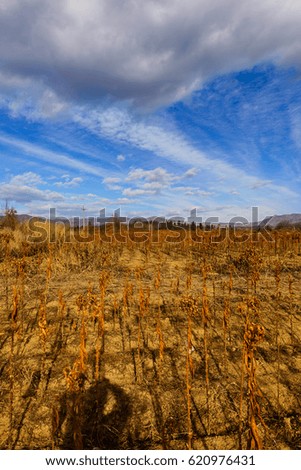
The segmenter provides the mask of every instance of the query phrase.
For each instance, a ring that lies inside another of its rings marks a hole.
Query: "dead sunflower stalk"
[[[262,340],[264,336],[264,329],[260,324],[250,323],[247,320],[244,337],[244,364],[247,375],[247,389],[248,411],[248,437],[247,448],[251,450],[263,449],[263,443],[258,428],[258,421],[265,427],[261,414],[260,406],[258,399],[261,395],[258,386],[256,376],[257,361],[256,360],[255,354],[258,342]]]
[[[210,386],[209,381],[209,350],[208,345],[209,333],[210,317],[208,296],[207,287],[207,268],[208,267],[204,266],[202,271],[203,277],[203,282],[202,305],[202,318],[204,330],[204,338],[203,336],[204,344],[204,348],[205,370],[205,381],[206,397],[207,419],[208,433],[210,433],[210,413],[209,390]]]
[[[10,317],[11,340],[9,360],[9,383],[10,387],[9,400],[9,423],[8,444],[8,448],[12,450],[13,444],[14,420],[14,405],[15,399],[14,395],[15,389],[15,369],[14,365],[15,349],[15,341],[16,335],[18,331],[18,319],[19,303],[18,294],[16,288],[14,288],[13,293],[12,311]]]

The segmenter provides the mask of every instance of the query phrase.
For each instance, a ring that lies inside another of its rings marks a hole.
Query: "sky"
[[[251,221],[252,207],[258,207],[259,219],[276,214],[301,213],[301,4],[299,0],[185,0],[4,0],[0,0],[0,201],[2,213],[7,203],[21,213],[47,216],[54,207],[58,216],[82,216],[97,216],[104,208],[109,216],[117,210],[126,217],[143,216],[188,217],[193,209],[204,220],[216,216],[222,223],[241,216]]]

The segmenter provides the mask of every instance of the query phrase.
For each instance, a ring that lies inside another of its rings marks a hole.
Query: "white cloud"
[[[215,193],[200,190],[200,189],[192,187],[185,187],[175,185],[180,181],[197,175],[198,171],[193,168],[179,175],[170,172],[161,167],[158,167],[151,170],[145,170],[141,168],[131,169],[124,181],[134,183],[135,187],[127,187],[122,190],[122,194],[126,196],[138,196],[145,197],[156,195],[160,195],[160,199],[162,200],[162,208],[168,200],[170,204],[174,199],[176,192],[177,194],[176,198],[177,200],[179,191],[183,192],[188,196],[192,196],[196,197],[213,195]],[[117,189],[122,189],[121,186]]]
[[[0,142],[1,142],[9,146],[15,147],[31,157],[41,160],[60,167],[71,168],[75,170],[81,171],[85,173],[103,177],[104,176],[108,175],[108,172],[102,168],[95,166],[89,164],[82,161],[61,153],[49,150],[41,146],[34,144],[28,142],[14,137],[10,137],[2,134],[0,134]]]
[[[193,188],[195,189],[187,189],[189,190],[185,191],[185,195],[192,196],[197,196],[206,197],[214,195],[214,193],[209,191],[199,190],[201,189],[197,189]],[[175,189],[177,189],[176,187]]]
[[[2,198],[16,203],[27,204],[34,201],[36,203],[40,201],[58,202],[64,199],[64,196],[56,192],[47,189],[43,190],[39,189],[37,186],[46,184],[39,175],[33,172],[28,172],[21,174],[12,176],[9,181],[0,183],[0,190]]]
[[[209,171],[220,177],[231,176],[238,178],[243,175],[246,176],[243,171],[238,170],[229,164],[219,160],[210,158],[202,152],[193,147],[179,131],[174,131],[166,130],[154,124],[149,124],[142,121],[144,120],[137,121],[126,111],[114,107],[101,111],[93,111],[87,114],[78,113],[75,117],[75,121],[98,135],[100,134],[110,139],[131,144],[143,150],[150,151],[165,159],[187,165],[188,162],[196,167],[189,170],[187,176],[192,176],[192,173],[197,172],[196,168]],[[135,175],[139,176],[138,170]],[[164,169],[159,170],[164,173]]]
[[[22,186],[23,185],[34,186],[34,187],[38,185],[45,184],[40,175],[37,174],[32,172],[27,172],[25,173],[13,176],[10,181],[10,184],[14,185],[18,185]]]
[[[121,178],[117,177],[107,177],[103,179],[103,182],[109,190],[115,191],[119,191],[122,190],[122,186],[116,183],[120,183],[121,182]]]
[[[154,154],[156,168],[146,171],[142,162],[124,178],[117,178],[115,173],[102,168],[96,155],[95,164],[86,163],[88,156],[72,157],[17,138],[0,135],[0,142],[14,147],[30,160],[45,162],[62,169],[101,177],[108,189],[140,195],[155,194],[165,189],[162,207],[170,203],[188,205],[189,199],[193,203],[199,197],[211,195],[211,186],[221,194],[229,194],[234,187],[244,200],[252,201],[271,190],[280,203],[284,196],[295,197],[295,193],[268,180],[257,178],[253,164],[245,171],[226,160],[217,158],[200,150],[177,129],[146,119],[143,113],[138,119],[128,111],[131,104],[146,109],[172,102],[188,95],[213,76],[251,66],[261,61],[270,60],[284,64],[301,65],[301,11],[298,1],[282,2],[278,0],[229,0],[187,0],[184,8],[182,0],[146,0],[140,3],[135,1],[80,0],[76,2],[55,0],[1,0],[0,5],[0,60],[3,68],[0,74],[0,107],[4,107],[15,117],[20,116],[35,120],[61,118],[78,123],[98,136]],[[176,183],[190,177],[193,181],[180,202],[176,192]],[[10,182],[10,186],[31,187],[32,192],[41,182],[29,177],[27,181]],[[126,158],[120,153],[108,162],[118,168]],[[57,186],[67,187],[80,182],[70,178]],[[104,108],[103,103],[114,103],[115,98],[120,104]],[[301,140],[297,125],[294,135],[296,141]],[[202,182],[201,189],[195,188],[197,176]],[[172,172],[162,168],[159,159],[168,167]],[[131,183],[132,188],[122,187],[123,182]],[[120,198],[121,203],[128,204],[129,198]],[[41,197],[47,198],[50,194],[43,191]],[[33,192],[32,197],[39,195]]]
[[[251,189],[255,190],[266,186],[270,186],[272,183],[272,181],[270,180],[265,180],[261,181],[256,181],[251,185]]]
[[[203,178],[206,173],[220,182],[227,180],[234,182],[239,181],[241,185],[248,187],[259,182],[258,178],[253,176],[229,163],[220,159],[213,158],[193,146],[179,130],[170,130],[147,122],[135,120],[127,111],[114,107],[101,111],[92,111],[88,114],[78,113],[75,118],[77,122],[97,135],[102,135],[107,138],[132,145],[140,149],[150,151],[165,160],[187,166],[188,163],[194,167],[183,173],[183,178],[196,176],[197,172],[202,171]],[[146,178],[149,180],[158,181],[163,179],[165,183],[178,179],[178,176],[169,174],[165,169],[160,167],[154,170],[149,170],[135,169],[130,172],[127,179],[129,181]]]
[[[182,178],[191,177],[199,172],[202,174],[201,178],[218,189],[220,193],[228,193],[236,184],[238,192],[240,189],[245,198],[251,201],[255,199],[250,190],[262,187],[288,195],[294,198],[298,196],[295,192],[290,190],[285,186],[273,184],[271,180],[261,179],[227,161],[212,157],[193,146],[185,136],[177,129],[170,130],[145,121],[135,119],[127,111],[113,107],[102,111],[98,110],[87,115],[77,115],[76,120],[95,134],[104,136],[110,139],[133,145],[140,149],[150,151],[165,161],[178,164],[182,166],[193,165],[188,171],[183,173]],[[182,177],[167,172],[164,168],[159,167],[153,170],[134,169],[129,174],[127,180],[131,181],[146,178],[152,181],[163,181],[165,185]]]
[[[191,178],[195,176],[199,173],[199,170],[195,168],[192,168],[188,170],[182,175],[182,179],[189,178]]]
[[[151,182],[160,182],[163,184],[168,184],[179,177],[169,172],[162,167],[158,167],[152,170],[144,170],[140,168],[134,169],[130,171],[126,179],[127,181],[144,180]]]
[[[123,195],[128,196],[135,196],[150,195],[155,194],[156,191],[155,190],[139,189],[127,188],[123,190]]]
[[[164,182],[156,181],[151,181],[153,182],[145,183],[141,186],[146,190],[158,191],[164,188],[165,186]]]
[[[23,204],[32,202],[33,201],[44,201],[55,202],[65,199],[62,195],[56,192],[48,190],[41,190],[33,186],[29,186],[28,184],[21,184],[21,179],[16,179],[16,177],[11,179],[11,181],[7,183],[0,183],[0,187],[1,197],[8,200]]]
[[[71,179],[70,180],[69,177],[65,180],[67,181],[62,181],[54,183],[56,187],[74,187],[78,186],[82,181],[83,183],[83,178],[79,177],[75,177]]]
[[[103,181],[105,184],[118,183],[122,180],[118,177],[107,177],[103,179]]]
[[[124,189],[123,194],[130,195],[146,195],[159,194],[164,189],[171,189],[174,187],[174,183],[187,178],[190,178],[196,175],[198,172],[194,167],[185,172],[180,176],[170,172],[160,166],[151,170],[145,170],[141,168],[138,168],[130,170],[126,179],[124,180],[127,182],[134,182],[138,188],[128,188]]]
[[[114,205],[112,206],[135,204],[138,202],[137,199],[130,199],[126,197],[124,198],[117,198],[117,199],[113,201],[109,201],[108,204],[109,205]]]
[[[40,80],[36,80],[32,77],[24,78],[2,71],[0,74],[0,106],[6,108],[11,116],[15,118],[22,117],[32,120],[57,118],[58,116],[63,115],[68,112],[68,104],[66,100],[58,95],[54,90],[46,85]]]

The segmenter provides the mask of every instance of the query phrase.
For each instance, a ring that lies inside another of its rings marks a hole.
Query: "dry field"
[[[65,240],[63,227],[58,228],[55,242],[28,242],[29,228],[25,225],[12,230],[5,228],[0,229],[0,408],[0,449],[301,449],[301,231],[271,231],[269,240],[260,234],[252,241],[250,232],[239,231],[239,240],[229,236],[218,242],[215,231],[193,232],[182,241],[166,230],[150,233],[145,242],[139,242],[125,229],[121,240],[104,241],[98,234],[87,241]],[[88,237],[88,229],[81,237]]]

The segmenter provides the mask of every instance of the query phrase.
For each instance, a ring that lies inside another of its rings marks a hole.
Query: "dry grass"
[[[125,229],[123,244],[113,239],[109,244],[99,239],[79,243],[72,235],[69,243],[64,242],[62,229],[58,230],[56,243],[28,243],[28,227],[23,226],[13,231],[6,229],[0,231],[0,303],[1,309],[0,328],[0,404],[2,411],[0,421],[1,448],[26,449],[187,449],[235,449],[239,448],[300,449],[301,433],[301,317],[300,286],[301,274],[300,231],[272,232],[270,242],[261,237],[256,241],[236,242],[228,238],[218,244],[216,231],[197,233],[202,242],[195,243],[192,236],[175,243],[167,240],[175,234],[162,230],[140,244]],[[87,229],[81,236],[90,237]]]

